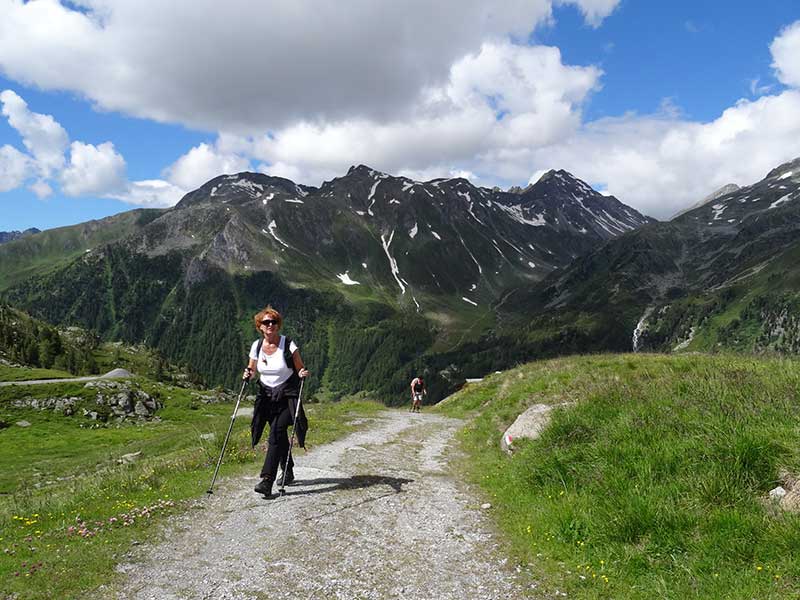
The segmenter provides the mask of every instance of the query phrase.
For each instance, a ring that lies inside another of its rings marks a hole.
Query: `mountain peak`
[[[386,176],[386,174],[376,170],[368,166],[363,164],[356,165],[358,166],[353,165],[348,169],[347,176],[352,176],[354,175],[370,177],[381,176]]]
[[[562,169],[555,170],[551,169],[544,173],[539,179],[536,183],[542,183],[554,178],[560,179],[566,181],[574,181],[579,182],[581,181],[569,172]]]
[[[779,166],[771,170],[766,177],[767,179],[775,177],[786,176],[788,172],[796,175],[800,175],[800,156]]]

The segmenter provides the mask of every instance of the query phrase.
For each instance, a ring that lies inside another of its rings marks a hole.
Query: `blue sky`
[[[771,0],[754,7],[753,2],[608,0],[534,0],[521,4],[443,0],[433,8],[419,0],[406,6],[362,0],[340,3],[335,13],[323,14],[312,1],[298,0],[291,12],[277,2],[252,3],[176,2],[156,10],[146,2],[90,0],[82,12],[53,0],[0,0],[0,207],[0,231],[68,225],[142,206],[169,206],[216,174],[251,168],[313,185],[345,173],[350,164],[365,163],[384,171],[420,179],[465,175],[479,185],[521,185],[550,168],[563,168],[647,214],[664,219],[726,183],[751,184],[775,165],[800,155],[800,7],[796,0]],[[40,36],[43,23],[58,34]]]

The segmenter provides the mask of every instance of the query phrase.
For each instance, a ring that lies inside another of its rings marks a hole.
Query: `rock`
[[[120,464],[131,464],[137,460],[141,455],[143,451],[138,451],[136,452],[123,455],[116,461]]]
[[[131,378],[133,375],[128,371],[124,369],[120,368],[116,368],[101,376],[101,378],[106,379],[114,378],[117,379],[124,379]]]
[[[492,507],[491,503],[483,503],[481,506],[481,508],[485,510],[488,509],[492,508]]]
[[[786,496],[787,492],[783,487],[779,486],[769,491],[769,497],[774,500],[779,500],[785,496]]]
[[[513,451],[513,442],[519,438],[532,439],[537,439],[549,422],[550,418],[550,412],[554,409],[554,405],[536,404],[529,407],[526,411],[519,415],[512,425],[506,430],[501,439],[501,448],[505,451],[509,453]]]
[[[75,413],[75,408],[76,402],[79,398],[72,397],[70,398],[60,398],[55,401],[54,411],[62,414],[66,416],[70,416]]]
[[[21,421],[16,422],[16,425],[22,427],[27,427],[31,426],[31,423],[25,420],[21,420]]]
[[[201,440],[208,440],[208,441],[216,439],[216,437],[215,433],[204,433],[199,436]]]
[[[241,407],[237,410],[236,415],[238,417],[251,417],[253,416],[254,408],[252,407]]]
[[[134,412],[137,416],[141,416],[145,417],[150,415],[150,411],[147,408],[142,401],[137,401],[134,408]]]

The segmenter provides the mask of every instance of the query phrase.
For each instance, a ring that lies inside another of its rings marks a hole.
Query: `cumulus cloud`
[[[250,160],[235,153],[222,151],[217,147],[203,143],[193,148],[165,170],[165,175],[169,181],[182,189],[195,189],[207,181],[221,174],[241,172],[250,169]]]
[[[597,87],[601,72],[595,67],[564,66],[558,49],[544,46],[524,47],[505,42],[484,44],[478,53],[466,56],[452,65],[448,79],[442,86],[428,88],[424,98],[411,111],[413,116],[402,120],[382,122],[361,119],[324,123],[302,121],[268,135],[237,143],[228,135],[226,145],[246,151],[263,162],[261,169],[284,176],[305,176],[305,182],[314,183],[338,175],[351,164],[362,162],[389,172],[426,172],[445,177],[461,164],[473,163],[483,155],[550,143],[572,134],[580,124],[580,107],[591,91]]]
[[[187,191],[166,181],[160,180],[142,180],[127,183],[124,190],[118,193],[109,194],[109,197],[134,205],[155,208],[161,208],[170,207],[176,204]]]
[[[241,165],[226,155],[219,155],[204,145],[191,151],[173,166],[177,184],[159,180],[128,181],[126,177],[126,162],[111,141],[96,145],[75,141],[70,144],[67,132],[52,116],[31,112],[22,98],[10,89],[0,93],[3,115],[7,117],[10,125],[20,133],[24,145],[29,153],[22,152],[9,144],[0,147],[0,193],[20,188],[34,178],[27,187],[40,199],[53,195],[52,182],[58,182],[64,194],[72,197],[86,195],[113,198],[137,205],[162,207],[174,205],[191,186],[181,187],[181,182],[191,181],[193,173],[198,179],[204,176],[201,172],[204,168],[212,172],[217,168],[229,166],[234,170]],[[63,155],[69,146],[69,161]]]
[[[570,139],[562,143],[534,149],[529,156],[531,163],[557,165],[602,188],[643,212],[660,219],[667,219],[683,208],[692,205],[712,191],[729,183],[750,184],[764,177],[770,169],[800,155],[800,92],[791,90],[778,95],[766,96],[754,101],[741,100],[715,120],[707,123],[690,122],[670,113],[646,116],[628,116],[591,122]]]
[[[12,146],[6,144],[0,147],[0,192],[9,191],[21,186],[28,177],[32,167],[32,163],[28,156],[22,153]]]
[[[586,22],[594,27],[598,27],[606,17],[614,11],[619,3],[619,0],[558,0],[557,4],[575,4],[580,10],[584,16]]]
[[[106,142],[97,146],[76,141],[71,144],[69,164],[60,175],[62,191],[69,196],[89,195],[104,196],[122,189],[125,185],[126,164],[124,159],[115,149],[111,142]]]
[[[55,171],[61,169],[64,164],[64,153],[68,144],[68,135],[64,129],[52,116],[31,112],[23,99],[12,90],[4,90],[0,95],[0,103],[2,103],[2,114],[8,119],[9,125],[21,135],[24,145],[33,156],[40,175],[48,177]]]
[[[776,71],[776,75],[781,82],[789,86],[800,88],[800,21],[796,21],[782,31],[780,35],[773,41],[770,48],[773,58],[773,67]]]
[[[392,120],[404,117],[416,104],[423,89],[446,82],[452,65],[466,54],[475,53],[485,41],[527,36],[536,27],[551,21],[552,0],[443,0],[431,3],[427,0],[390,1],[350,0],[345,3],[321,3],[314,0],[252,2],[248,0],[176,0],[168,3],[138,0],[82,0],[79,4],[46,0],[0,0],[0,69],[11,78],[46,89],[72,90],[89,98],[100,107],[160,121],[176,122],[200,129],[248,134],[286,126],[301,119],[337,121],[355,119]],[[594,26],[615,9],[620,0],[559,0],[559,4],[574,4]]]
[[[45,181],[40,179],[29,185],[29,189],[39,198],[42,199],[50,196],[53,192],[52,187]]]

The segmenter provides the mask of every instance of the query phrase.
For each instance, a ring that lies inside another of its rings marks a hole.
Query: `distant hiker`
[[[422,377],[415,377],[412,381],[410,386],[411,388],[411,395],[412,403],[411,412],[420,412],[423,396],[427,395],[427,390],[424,381]]]
[[[259,389],[256,398],[251,426],[251,441],[254,448],[259,441],[267,423],[270,428],[267,453],[260,475],[262,479],[253,490],[271,498],[273,484],[276,479],[279,464],[285,464],[289,448],[287,429],[292,423],[299,395],[300,379],[308,376],[309,372],[304,366],[297,345],[287,337],[279,334],[282,323],[281,313],[268,305],[254,316],[255,327],[263,337],[253,342],[249,356],[249,362],[243,373],[243,379],[249,380],[257,369]],[[295,432],[299,446],[305,447],[305,436],[308,424],[301,405]],[[289,458],[284,484],[294,481],[293,460]]]

